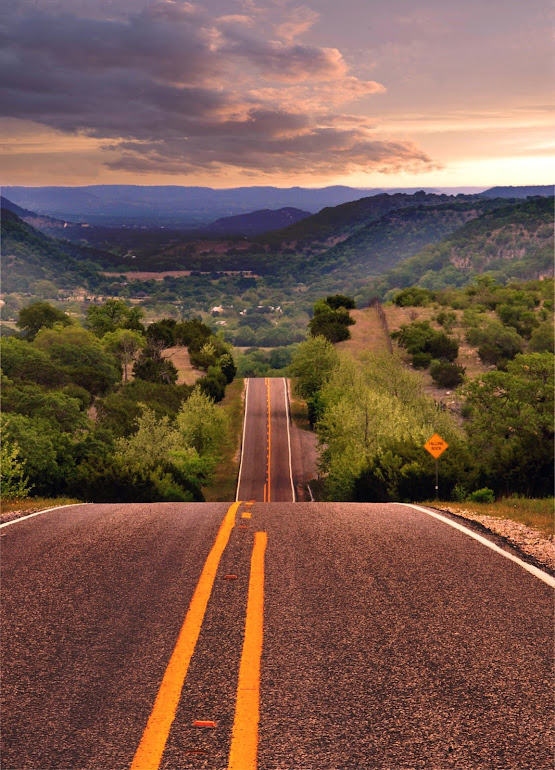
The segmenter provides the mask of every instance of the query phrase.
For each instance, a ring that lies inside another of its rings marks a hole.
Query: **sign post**
[[[436,433],[422,446],[435,458],[435,494],[436,500],[439,499],[438,472],[438,460],[441,454],[450,446],[445,442],[443,438]]]

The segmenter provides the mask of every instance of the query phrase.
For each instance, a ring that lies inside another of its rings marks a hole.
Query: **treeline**
[[[442,499],[462,500],[484,489],[495,495],[549,496],[553,494],[553,441],[554,375],[552,282],[534,282],[521,286],[503,287],[484,277],[463,291],[448,291],[436,299],[437,321],[445,326],[439,332],[427,322],[416,322],[402,327],[397,339],[411,354],[414,367],[432,366],[442,388],[458,386],[457,395],[462,404],[461,418],[445,410],[425,393],[423,374],[409,369],[398,354],[367,355],[360,360],[339,353],[324,336],[316,336],[297,346],[289,371],[296,379],[296,392],[307,401],[311,423],[319,435],[322,449],[320,459],[325,495],[330,500],[374,501],[418,501],[433,497],[434,462],[422,446],[436,432],[450,444],[440,461],[440,492]],[[480,359],[495,369],[470,379],[456,362],[459,343],[449,333],[457,315],[447,309],[449,301],[462,310],[467,326],[467,338],[477,343]],[[420,305],[431,301],[431,295],[416,289],[397,294],[398,303]],[[457,375],[456,381],[441,381],[441,371]],[[498,320],[489,317],[494,310]]]
[[[113,299],[101,306],[91,306],[82,325],[46,302],[33,303],[20,311],[18,325],[22,334],[2,339],[2,496],[6,498],[34,494],[44,496],[70,495],[89,501],[133,502],[203,500],[202,488],[212,477],[227,430],[226,415],[216,403],[224,397],[226,384],[232,381],[236,370],[230,346],[217,337],[204,324],[194,320],[180,323],[168,318],[146,327],[142,323],[142,311]],[[192,364],[205,372],[194,387],[177,383],[178,371],[163,351],[175,345],[187,345]]]

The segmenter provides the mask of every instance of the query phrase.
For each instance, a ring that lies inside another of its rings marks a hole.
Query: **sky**
[[[319,187],[338,183],[364,188],[493,186],[554,183],[555,135],[553,113],[553,4],[547,0],[339,0],[231,0],[1,0],[0,9],[0,182],[10,185],[162,184],[225,187],[260,185]]]

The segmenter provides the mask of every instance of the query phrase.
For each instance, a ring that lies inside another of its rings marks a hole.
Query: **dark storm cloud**
[[[12,6],[12,13],[5,13],[0,33],[0,69],[2,80],[2,115],[35,121],[69,133],[81,133],[112,142],[110,149],[120,152],[119,160],[109,162],[111,168],[179,173],[200,169],[243,168],[263,172],[284,171],[300,168],[339,173],[358,169],[392,171],[430,167],[430,159],[410,142],[390,142],[373,138],[368,124],[337,111],[331,115],[328,107],[384,89],[379,84],[354,78],[338,49],[315,47],[292,42],[289,28],[285,40],[269,41],[256,32],[254,20],[244,16],[211,18],[192,3],[158,2],[125,19],[80,17],[69,12],[49,13]]]

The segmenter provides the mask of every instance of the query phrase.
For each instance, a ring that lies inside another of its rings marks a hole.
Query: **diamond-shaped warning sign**
[[[448,444],[444,440],[443,438],[436,433],[423,445],[426,450],[436,459],[448,448]]]

